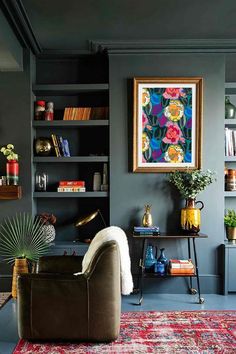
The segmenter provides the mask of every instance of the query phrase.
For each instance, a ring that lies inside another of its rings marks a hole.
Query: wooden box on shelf
[[[0,186],[0,199],[8,200],[12,200],[21,199],[22,195],[22,190],[21,186],[9,185],[10,186],[4,185],[2,186]]]

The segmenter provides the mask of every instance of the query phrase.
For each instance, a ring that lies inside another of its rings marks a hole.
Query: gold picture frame
[[[201,168],[202,138],[202,115],[203,79],[200,77],[137,77],[133,79],[134,91],[133,122],[133,172],[170,172],[176,170],[184,170],[188,169],[192,170]]]

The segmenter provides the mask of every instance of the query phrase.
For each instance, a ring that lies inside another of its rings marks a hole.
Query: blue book
[[[63,136],[59,136],[59,140],[61,149],[62,155],[63,156],[65,157],[66,155],[64,145],[64,141],[62,137]]]
[[[159,232],[159,227],[157,226],[146,227],[140,226],[134,226],[134,231],[137,232]]]
[[[63,143],[65,155],[63,156],[68,157],[72,156],[70,154],[69,144],[67,139],[63,139]]]

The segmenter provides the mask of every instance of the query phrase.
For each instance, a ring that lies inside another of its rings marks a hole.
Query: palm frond
[[[16,258],[20,257],[24,257],[32,261],[37,261],[39,258],[41,256],[47,252],[49,246],[44,235],[43,229],[43,225],[38,218],[35,217],[28,213],[19,213],[13,217],[5,219],[0,227],[0,255],[4,257],[9,263],[13,263]]]

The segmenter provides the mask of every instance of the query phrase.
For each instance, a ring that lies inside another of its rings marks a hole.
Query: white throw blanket
[[[129,253],[129,249],[126,235],[122,229],[118,227],[114,226],[110,226],[98,232],[95,236],[90,245],[88,250],[84,256],[82,264],[82,273],[85,272],[95,254],[97,250],[104,242],[113,240],[116,241],[119,247],[120,254],[121,274],[121,293],[124,295],[129,295],[133,290],[133,281],[131,271],[131,265]],[[81,273],[74,273],[76,275]]]

